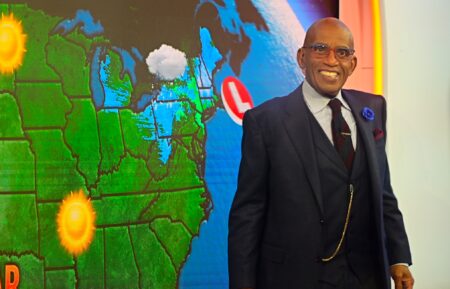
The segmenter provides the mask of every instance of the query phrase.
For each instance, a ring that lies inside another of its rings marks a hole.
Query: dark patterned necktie
[[[344,162],[345,165],[349,171],[351,170],[354,157],[355,153],[352,143],[351,132],[347,123],[344,119],[342,115],[341,109],[342,105],[341,101],[335,98],[330,101],[328,105],[332,108],[332,119],[331,123],[334,146]]]

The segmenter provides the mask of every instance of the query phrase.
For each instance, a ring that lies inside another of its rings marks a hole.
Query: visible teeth
[[[337,75],[337,73],[336,72],[324,71],[320,71],[320,73],[326,76],[332,77],[336,77]]]

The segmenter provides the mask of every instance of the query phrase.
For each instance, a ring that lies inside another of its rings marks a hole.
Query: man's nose
[[[334,49],[330,49],[329,53],[328,54],[325,59],[327,64],[332,65],[337,65],[339,61],[338,60],[336,57],[335,51]]]

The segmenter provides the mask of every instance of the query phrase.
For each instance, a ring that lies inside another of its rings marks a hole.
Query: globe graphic
[[[211,192],[214,206],[209,218],[202,226],[199,237],[193,240],[192,252],[182,272],[180,283],[180,288],[228,288],[227,247],[227,235],[228,213],[235,193],[240,156],[240,145],[242,134],[241,127],[234,123],[223,109],[219,109],[207,125],[208,137],[206,145],[207,154],[205,176],[208,187]],[[236,75],[247,87],[256,106],[273,97],[286,95],[299,85],[303,77],[296,61],[296,53],[303,41],[305,31],[288,3],[281,1],[259,1],[254,4],[267,23],[269,31],[261,31],[250,25],[242,25],[244,31],[251,38],[251,46],[249,54],[242,63],[242,69],[240,75]],[[235,75],[230,67],[226,64],[215,75],[214,86],[219,88],[225,77]],[[225,25],[232,23],[228,18],[221,23]],[[233,13],[224,11],[223,15],[233,15]]]

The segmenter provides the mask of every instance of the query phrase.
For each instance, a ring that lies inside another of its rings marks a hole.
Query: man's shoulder
[[[342,93],[345,95],[352,95],[363,98],[371,99],[375,99],[384,98],[383,95],[375,94],[359,90],[353,89],[342,89]]]
[[[280,127],[287,112],[287,108],[292,100],[292,94],[289,95],[277,97],[272,98],[247,111],[244,116],[243,123],[244,129],[249,122],[256,124],[261,128],[268,129],[272,129]]]
[[[342,89],[342,92],[346,100],[357,99],[362,103],[368,105],[372,105],[381,106],[385,103],[385,99],[384,96],[363,91],[354,89]]]
[[[250,113],[254,115],[258,115],[262,114],[279,112],[282,107],[284,106],[284,102],[286,101],[286,96],[277,96],[279,97],[274,97],[268,100],[267,100],[260,104],[249,110],[249,114]]]
[[[273,116],[282,114],[285,110],[289,103],[296,99],[301,99],[302,94],[301,93],[300,87],[299,87],[287,95],[282,96],[274,97],[256,106],[247,112],[251,114],[255,117],[258,117],[266,115]]]

